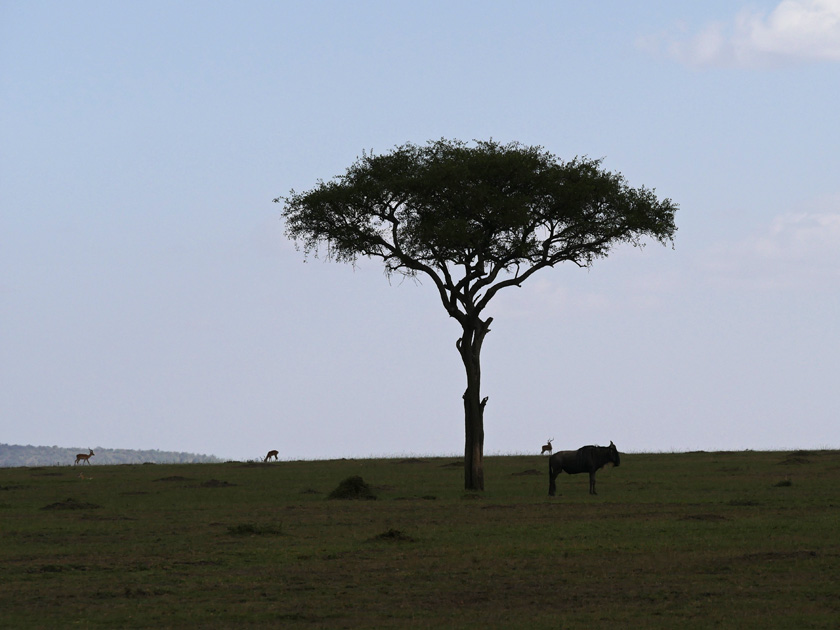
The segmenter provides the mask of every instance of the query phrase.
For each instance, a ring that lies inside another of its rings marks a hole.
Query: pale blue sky
[[[459,453],[463,450],[462,367],[454,345],[459,327],[446,316],[429,284],[387,282],[378,263],[364,260],[356,269],[304,258],[285,237],[274,198],[339,174],[365,149],[384,153],[399,144],[440,138],[513,140],[540,145],[562,157],[604,157],[604,166],[681,204],[675,248],[622,249],[587,271],[565,266],[543,272],[489,306],[494,322],[483,352],[486,453],[533,452],[550,436],[558,449],[614,441],[623,451],[840,447],[840,1],[571,3],[551,2],[51,2],[0,0],[0,443],[177,450],[250,460],[275,447],[285,459]]]

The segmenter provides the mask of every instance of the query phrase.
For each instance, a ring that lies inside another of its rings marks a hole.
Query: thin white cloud
[[[693,35],[681,26],[677,32],[640,41],[640,47],[668,56],[695,67],[713,66],[762,67],[801,62],[825,61],[840,62],[840,0],[784,0],[768,14],[748,9],[743,10],[728,22],[715,22],[707,25]]]
[[[793,213],[777,217],[761,232],[736,243],[717,246],[707,253],[705,266],[713,283],[731,287],[777,289],[816,287],[836,291],[840,282],[840,212],[821,213]]]

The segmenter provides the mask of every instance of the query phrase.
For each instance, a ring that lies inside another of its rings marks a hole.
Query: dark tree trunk
[[[464,326],[464,333],[456,344],[465,367],[467,380],[467,387],[463,395],[465,418],[465,490],[484,490],[483,459],[484,431],[483,422],[483,412],[488,399],[481,399],[480,388],[481,381],[480,352],[484,337],[489,330],[490,318],[484,322],[476,318],[476,321]]]

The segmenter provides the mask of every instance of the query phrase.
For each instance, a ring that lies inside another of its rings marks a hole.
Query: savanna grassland
[[[587,475],[558,477],[558,497],[548,498],[547,457],[531,456],[490,457],[485,460],[486,491],[480,494],[463,492],[463,468],[454,459],[356,460],[298,462],[0,468],[0,628],[251,627],[320,628],[837,628],[840,618],[840,451],[748,452],[622,455],[621,466],[598,472],[598,496],[589,496]],[[361,476],[376,496],[375,500],[328,499],[329,493],[350,476]]]

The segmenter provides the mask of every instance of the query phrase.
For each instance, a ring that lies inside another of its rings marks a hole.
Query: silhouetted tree
[[[492,318],[481,316],[490,301],[501,289],[520,285],[540,269],[567,261],[586,268],[620,242],[640,246],[645,236],[663,244],[674,241],[676,204],[669,199],[657,200],[653,190],[629,187],[621,174],[602,171],[601,161],[578,157],[565,163],[542,148],[484,140],[471,143],[443,139],[422,145],[405,144],[384,155],[365,153],[341,175],[328,182],[319,180],[313,189],[273,200],[284,204],[285,233],[309,254],[323,249],[327,259],[352,263],[360,257],[382,258],[387,275],[428,276],[435,284],[445,311],[463,327],[456,345],[466,371],[467,383],[463,398],[465,414],[465,488],[483,490],[483,412],[488,399],[480,396],[480,352]]]

